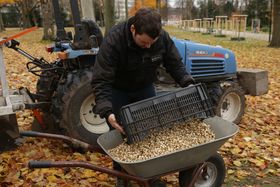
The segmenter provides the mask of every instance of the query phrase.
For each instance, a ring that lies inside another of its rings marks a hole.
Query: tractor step
[[[238,70],[237,76],[238,74],[238,81],[245,92],[250,95],[257,96],[265,94],[268,92],[268,71],[260,69],[240,68]]]

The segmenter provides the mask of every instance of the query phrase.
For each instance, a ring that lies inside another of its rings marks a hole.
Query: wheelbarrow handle
[[[72,148],[81,148],[84,150],[88,150],[98,152],[103,154],[107,154],[98,146],[95,146],[87,143],[80,140],[76,139],[63,135],[58,134],[44,133],[32,131],[21,131],[20,134],[21,136],[32,137],[37,137],[53,139],[57,139],[62,140],[66,142],[67,142],[72,145]]]
[[[30,169],[35,168],[48,168],[52,167],[51,161],[29,161],[28,166]]]
[[[28,162],[28,166],[30,169],[37,168],[50,168],[55,167],[55,168],[74,167],[80,167],[97,171],[104,173],[106,173],[113,176],[120,177],[126,180],[133,180],[139,182],[143,184],[144,183],[148,184],[148,183],[150,179],[143,178],[128,174],[128,173],[111,169],[106,167],[95,165],[91,163],[82,161],[48,161],[44,160],[40,161],[32,160]]]

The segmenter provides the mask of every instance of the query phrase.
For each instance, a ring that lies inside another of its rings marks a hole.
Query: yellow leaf
[[[233,154],[237,154],[241,152],[242,151],[238,148],[240,147],[236,147],[232,149],[231,150],[232,155]]]
[[[76,152],[74,153],[73,154],[73,155],[76,160],[80,160],[85,161],[86,160],[84,156],[81,154]]]
[[[49,176],[48,175],[47,179],[49,182],[53,182],[57,180],[57,177],[53,175]]]
[[[4,168],[1,164],[0,167],[0,173],[4,171]]]
[[[101,181],[107,181],[108,179],[108,174],[102,173],[103,174],[99,174],[96,178]]]
[[[240,167],[242,164],[240,161],[236,160],[237,161],[233,161],[233,164],[236,166]]]
[[[22,168],[21,170],[20,168],[21,174],[22,175],[26,175],[29,171],[29,169],[27,168]]]
[[[96,178],[88,178],[87,180],[89,181],[87,182],[94,183],[98,181]]]
[[[247,142],[251,141],[253,139],[250,137],[243,137],[243,139]]]
[[[90,162],[93,164],[99,164],[100,162],[100,155],[95,153],[90,153],[90,157],[89,155],[90,159]]]
[[[265,173],[275,174],[276,172],[276,170],[272,169],[268,169]]]
[[[85,169],[82,174],[81,177],[83,178],[87,178],[96,177],[97,175],[95,171],[94,173],[94,171],[89,169]]]
[[[236,171],[232,170],[228,169],[230,170],[227,170],[227,174],[229,174],[229,175],[234,173]]]
[[[258,175],[257,176],[262,178],[266,175],[264,174],[266,173],[260,172],[256,174]]]
[[[238,170],[236,173],[237,178],[241,179],[249,175],[249,173],[247,172],[242,170]]]
[[[62,176],[62,178],[66,179],[70,179],[72,176],[69,174],[65,174],[67,175]]]
[[[174,175],[168,175],[165,177],[163,178],[165,179],[167,183],[174,182],[176,182],[178,180],[176,176]]]
[[[256,166],[260,166],[264,164],[264,161],[260,159],[253,159]]]
[[[264,124],[264,120],[263,122],[260,118],[255,118],[255,120],[258,124],[263,125]]]
[[[228,142],[227,142],[222,146],[225,147],[231,147],[232,145]]]

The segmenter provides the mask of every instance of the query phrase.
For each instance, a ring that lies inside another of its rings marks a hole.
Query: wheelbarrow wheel
[[[206,171],[201,171],[201,172],[196,180],[194,184],[195,187],[219,187],[223,184],[226,172],[225,164],[223,159],[221,155],[217,153],[216,154],[210,157],[206,162]],[[196,167],[193,167],[193,168],[179,172],[179,183],[180,187],[187,187],[191,184]]]

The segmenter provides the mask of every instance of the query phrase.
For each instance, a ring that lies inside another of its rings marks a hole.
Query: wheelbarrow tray
[[[106,153],[109,156],[115,161],[119,163],[129,174],[144,178],[148,178],[174,171],[178,171],[188,167],[190,167],[203,162],[216,152],[227,140],[238,132],[238,126],[219,117],[215,116],[210,118],[205,119],[204,122],[209,125],[215,135],[215,140],[211,141],[207,143],[201,144],[194,147],[183,150],[177,151],[142,161],[128,162],[121,161],[115,158],[107,151],[117,146],[123,142],[123,138],[119,132],[115,130],[105,133],[100,136],[97,141],[100,146]]]

